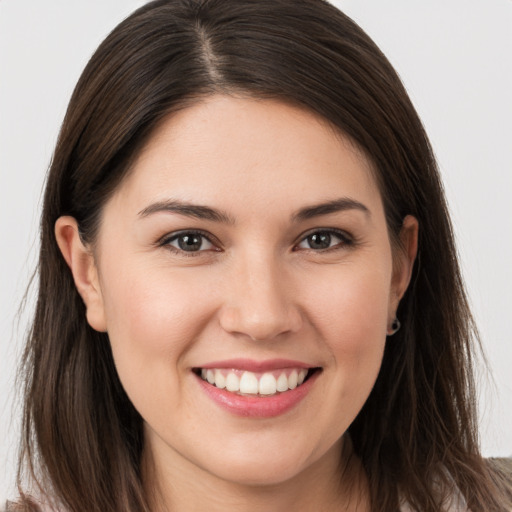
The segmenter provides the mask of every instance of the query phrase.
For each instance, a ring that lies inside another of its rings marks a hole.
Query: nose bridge
[[[254,340],[265,340],[274,338],[282,334],[296,331],[300,328],[301,320],[300,312],[294,299],[288,275],[278,257],[269,251],[258,250],[249,252],[238,258],[228,285],[230,290],[220,319],[224,329],[230,332],[243,334]]]

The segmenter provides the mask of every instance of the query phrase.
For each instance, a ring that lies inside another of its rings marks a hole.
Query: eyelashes
[[[204,255],[204,253],[219,252],[223,250],[219,241],[212,234],[199,230],[181,230],[166,235],[157,242],[157,246],[165,248],[178,255],[186,257]],[[316,228],[300,236],[297,243],[293,245],[293,252],[301,251],[305,251],[322,254],[338,250],[351,248],[356,245],[356,241],[353,236],[344,231],[331,228],[324,228],[320,229]]]
[[[183,230],[166,235],[158,241],[158,246],[167,248],[173,252],[187,256],[193,256],[206,251],[213,251],[217,252],[221,251],[219,244],[213,241],[213,236],[200,230]]]
[[[354,245],[354,239],[344,232],[339,230],[326,229],[312,231],[302,238],[300,242],[295,246],[299,249],[306,249],[323,252],[332,249]]]

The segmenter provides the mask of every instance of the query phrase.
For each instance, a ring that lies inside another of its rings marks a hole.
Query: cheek
[[[344,269],[331,279],[330,284],[322,293],[315,294],[315,298],[311,302],[311,319],[328,349],[335,380],[339,383],[336,389],[343,395],[337,398],[348,399],[348,407],[353,409],[353,415],[361,407],[369,394],[380,369],[386,338],[391,273],[385,265],[379,272],[379,266],[358,268],[353,267]],[[366,268],[373,268],[368,272]]]
[[[328,284],[311,297],[310,305],[312,313],[312,318],[318,330],[323,333],[324,337],[331,340],[341,347],[345,346],[348,350],[360,348],[362,351],[367,345],[371,346],[375,339],[385,338],[389,305],[391,272],[386,270],[368,266],[369,270],[350,267],[342,270],[334,275],[328,280]]]
[[[210,310],[206,297],[198,292],[195,284],[185,277],[166,272],[159,268],[143,268],[133,263],[119,268],[109,274],[109,280],[103,283],[108,332],[117,369],[121,380],[132,401],[137,402],[137,395],[144,397],[144,389],[149,387],[167,392],[170,385],[176,385],[175,378],[180,367],[180,362],[197,338],[204,325],[208,320]]]

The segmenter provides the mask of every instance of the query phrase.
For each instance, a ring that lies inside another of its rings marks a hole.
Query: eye
[[[352,245],[352,241],[349,236],[341,232],[332,230],[318,230],[309,234],[297,244],[297,248],[320,251],[342,246]]]
[[[216,249],[215,245],[213,244],[205,234],[195,231],[180,231],[182,232],[172,234],[162,239],[160,243],[161,246],[168,247],[179,252],[181,251],[190,253],[206,251]]]

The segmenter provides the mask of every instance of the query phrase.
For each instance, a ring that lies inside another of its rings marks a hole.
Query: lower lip
[[[266,418],[278,416],[283,414],[297,405],[308,394],[315,382],[321,372],[317,371],[310,377],[304,383],[292,390],[274,395],[268,396],[252,396],[238,395],[223,389],[218,388],[210,384],[197,375],[196,377],[201,387],[207,395],[210,398],[217,404],[231,413],[244,417],[253,417]]]

